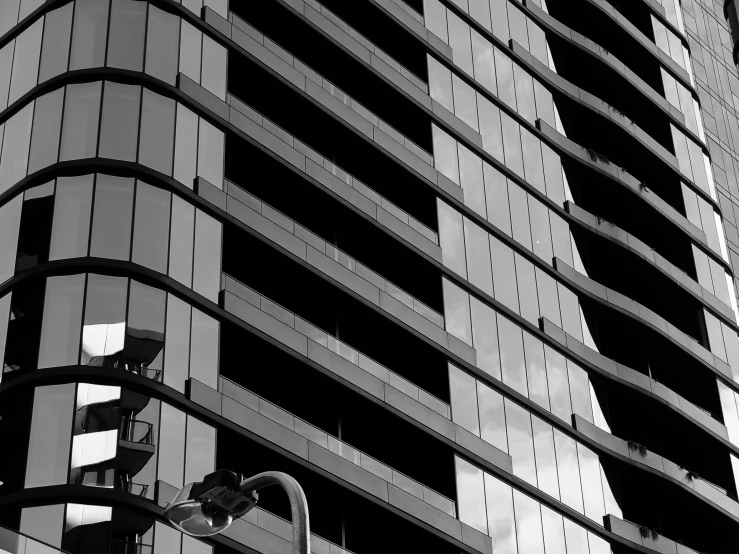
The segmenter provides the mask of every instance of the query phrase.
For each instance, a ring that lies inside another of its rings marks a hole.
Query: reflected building
[[[733,550],[739,522],[739,331],[734,268],[739,262],[739,74],[735,63],[739,13],[732,1],[681,0],[0,0],[0,438],[0,550],[11,553],[130,554],[268,554],[290,551],[289,506],[278,492],[263,491],[258,506],[223,534],[203,541],[179,534],[163,520],[162,508],[179,488],[221,467],[249,475],[269,470],[286,471],[301,483],[309,501],[314,553],[565,554],[717,554]]]

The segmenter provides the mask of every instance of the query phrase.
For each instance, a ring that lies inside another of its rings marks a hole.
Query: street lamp
[[[191,483],[182,488],[171,502],[165,506],[164,514],[177,529],[191,536],[202,537],[218,534],[230,526],[233,520],[243,516],[258,503],[258,490],[271,485],[280,485],[287,494],[290,502],[293,531],[293,554],[310,554],[308,509],[305,495],[298,482],[290,476],[281,472],[264,472],[247,479],[243,479],[235,473],[227,470],[219,470],[204,477],[202,482]]]

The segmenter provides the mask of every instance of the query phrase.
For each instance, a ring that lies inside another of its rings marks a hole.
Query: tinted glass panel
[[[79,177],[59,177],[57,182],[49,260],[53,260],[78,257],[87,255],[94,176],[88,175]]]
[[[101,95],[101,82],[93,83],[75,84],[67,86],[62,134],[62,141],[60,155],[61,161],[83,158],[94,157],[96,153],[99,115]]]
[[[112,5],[110,27],[110,34],[107,58],[107,65],[114,67],[136,71],[142,71],[145,39],[146,11],[147,3],[129,0],[112,0]]]
[[[48,13],[45,17],[45,23],[39,73],[39,84],[66,71],[68,66],[69,48],[71,33],[74,3],[70,2],[64,6]]]
[[[82,315],[85,275],[74,275],[70,276],[49,277],[47,280],[38,364],[39,368],[73,365],[77,364],[79,360],[80,335],[82,322]]]
[[[64,89],[62,88],[36,99],[28,169],[29,173],[56,163],[58,159],[62,112],[64,99]]]
[[[74,409],[75,384],[36,387],[34,398],[25,482],[25,487],[29,488],[63,484],[67,483],[72,424]]]
[[[102,119],[100,131],[99,156],[109,158],[127,161],[135,161],[138,135],[138,122],[141,88],[137,86],[124,85],[106,81],[102,109]]]
[[[91,256],[122,260],[128,260],[130,251],[131,224],[134,194],[134,180],[130,178],[123,178],[104,175],[98,175],[96,184],[93,223],[90,251]]]
[[[174,142],[175,101],[145,89],[143,93],[141,115],[141,133],[139,149],[139,162],[167,175],[171,175],[172,171]]]
[[[75,7],[74,21],[70,57],[70,70],[83,69],[103,66],[106,48],[109,0],[77,0]]]
[[[132,261],[140,264],[161,273],[166,273],[169,241],[169,225],[171,193],[139,181],[137,187]]]

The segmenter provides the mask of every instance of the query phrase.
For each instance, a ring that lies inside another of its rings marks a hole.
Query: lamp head
[[[258,496],[256,492],[245,494],[240,491],[241,477],[235,473],[227,470],[219,470],[206,476],[202,482],[191,483],[182,488],[171,502],[165,506],[164,514],[177,529],[191,536],[202,537],[214,535],[226,529],[232,522],[245,514],[257,504]]]

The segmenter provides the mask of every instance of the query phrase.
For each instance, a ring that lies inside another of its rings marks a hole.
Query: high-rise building
[[[718,554],[739,549],[739,320],[735,289],[739,272],[739,86],[730,21],[739,39],[739,9],[712,0],[0,0],[0,551],[16,554],[271,554],[291,551],[290,509],[280,490],[262,490],[258,506],[220,535],[199,541],[168,526],[162,508],[180,487],[220,468],[246,475],[282,470],[300,481],[309,503],[313,553],[472,554]]]

